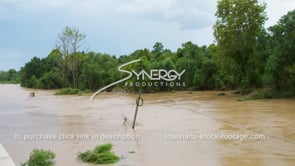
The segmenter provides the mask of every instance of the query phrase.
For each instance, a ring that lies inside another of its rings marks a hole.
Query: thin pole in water
[[[143,98],[141,96],[141,92],[139,92],[139,94],[136,100],[136,106],[133,122],[132,129],[134,129],[136,121],[138,109],[138,107],[143,105]]]

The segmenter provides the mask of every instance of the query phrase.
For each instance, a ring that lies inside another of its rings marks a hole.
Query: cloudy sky
[[[75,27],[88,36],[83,45],[84,49],[90,51],[103,52],[119,56],[123,54],[128,54],[137,49],[146,48],[151,49],[154,43],[158,41],[163,43],[164,47],[175,51],[183,43],[187,41],[191,41],[199,45],[205,45],[213,43],[212,27],[215,21],[216,0],[106,0],[0,0],[0,70],[7,70],[11,68],[19,69],[34,56],[45,57],[54,48],[57,41],[58,34],[63,30],[65,26]],[[267,12],[269,19],[266,24],[266,27],[275,24],[280,17],[295,8],[295,0],[266,0],[267,5]]]

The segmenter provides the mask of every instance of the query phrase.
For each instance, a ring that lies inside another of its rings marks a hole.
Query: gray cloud
[[[210,26],[214,23],[214,17],[215,3],[217,2],[212,1],[190,0],[167,0],[161,1],[157,0],[145,1],[139,1],[135,0],[129,2],[131,3],[124,4],[118,9],[123,13],[139,15],[143,18],[147,18],[155,21],[164,22],[175,22],[181,25],[182,29],[198,29]]]

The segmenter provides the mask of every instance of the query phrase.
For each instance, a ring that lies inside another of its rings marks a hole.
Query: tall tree
[[[59,35],[58,40],[57,46],[64,56],[71,55],[69,54],[77,53],[79,48],[80,48],[83,41],[86,37],[86,35],[81,33],[80,33],[79,29],[75,28],[71,28],[67,26],[66,26],[62,33]]]
[[[230,58],[229,63],[231,60],[235,63],[227,65],[235,65],[235,67],[232,67],[234,74],[230,73],[235,77],[236,82],[240,87],[243,93],[245,89],[249,88],[249,82],[252,70],[254,66],[252,62],[255,56],[253,56],[259,35],[260,32],[264,29],[263,26],[267,18],[265,11],[266,5],[265,3],[259,4],[257,0],[219,0],[217,7],[217,12],[215,13],[217,20],[214,26],[214,35],[216,39],[217,45],[218,55],[225,58]]]
[[[62,33],[59,35],[57,44],[57,48],[59,49],[63,56],[63,61],[60,62],[60,66],[63,71],[64,75],[64,77],[66,77],[68,72],[70,72],[72,79],[72,86],[75,88],[79,87],[78,86],[78,73],[79,65],[80,67],[82,60],[80,59],[84,56],[80,53],[79,52],[79,48],[80,48],[83,41],[86,37],[86,35],[81,33],[80,32],[77,28],[71,28],[67,26],[66,26]]]

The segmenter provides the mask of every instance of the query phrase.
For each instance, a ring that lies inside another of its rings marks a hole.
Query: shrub
[[[21,164],[21,166],[50,166],[54,165],[54,163],[53,159],[55,158],[55,154],[52,152],[48,150],[36,149],[32,151],[29,158],[25,163]]]

